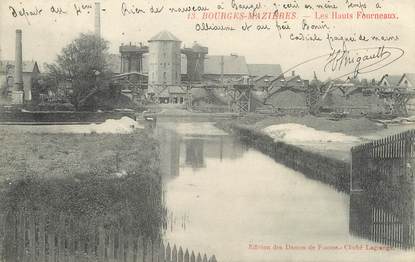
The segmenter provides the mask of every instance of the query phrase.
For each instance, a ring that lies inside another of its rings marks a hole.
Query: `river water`
[[[168,212],[168,223],[164,233],[166,241],[201,253],[214,254],[219,261],[229,262],[238,261],[244,262],[261,261],[403,261],[413,261],[415,254],[398,250],[376,250],[382,245],[354,237],[349,234],[349,197],[324,184],[307,178],[302,174],[274,161],[266,155],[242,145],[231,136],[215,127],[213,122],[205,122],[190,120],[185,122],[171,119],[159,120],[155,131],[161,146],[160,164],[164,178],[164,199]],[[17,130],[25,132],[48,133],[75,133],[84,132],[85,127],[68,129],[67,126],[43,126],[35,127],[7,126],[6,130]]]
[[[168,225],[164,236],[169,242],[202,252],[216,255],[219,261],[413,261],[414,253],[404,252],[396,250],[375,250],[382,245],[354,237],[349,234],[349,197],[324,184],[307,178],[302,174],[276,162],[267,156],[255,150],[247,148],[209,122],[180,122],[167,120],[158,122],[156,132],[161,144],[161,164],[165,179],[164,197],[168,210]]]

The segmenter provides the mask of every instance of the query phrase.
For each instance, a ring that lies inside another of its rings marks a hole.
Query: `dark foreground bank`
[[[0,151],[2,157],[0,195],[0,233],[1,255],[5,261],[22,261],[25,255],[36,259],[46,256],[53,257],[57,254],[75,258],[78,262],[88,256],[101,254],[100,248],[107,246],[115,249],[105,251],[109,258],[121,250],[144,250],[143,243],[159,243],[162,231],[165,210],[162,199],[162,187],[159,169],[158,144],[152,136],[144,131],[137,131],[131,134],[124,135],[34,134],[1,133],[0,138],[4,146]],[[130,243],[129,249],[121,246],[131,238],[135,238]]]
[[[233,123],[225,125],[222,122],[221,126],[234,135],[243,143],[256,149],[274,159],[274,160],[302,173],[309,178],[323,182],[333,187],[339,191],[349,193],[350,184],[349,186],[350,163],[336,159],[327,157],[316,153],[304,150],[296,146],[281,142],[275,142],[274,139],[260,131],[255,129]]]

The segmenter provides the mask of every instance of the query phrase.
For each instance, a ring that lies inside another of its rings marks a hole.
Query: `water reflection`
[[[181,139],[176,133],[166,129],[158,128],[156,130],[156,134],[160,144],[160,168],[162,173],[164,177],[175,177],[179,175],[179,169],[180,149],[180,145]]]
[[[241,145],[232,137],[215,127],[213,123],[207,122],[208,123],[198,122],[193,125],[189,123],[166,122],[158,122],[155,133],[160,143],[160,163],[162,174],[166,177],[174,177],[179,176],[182,171],[189,168],[194,171],[201,169],[206,168],[206,162],[210,159],[218,159],[221,161],[225,159],[234,159],[242,156],[245,147]]]
[[[201,139],[189,139],[185,140],[185,165],[193,168],[194,169],[202,168],[205,167],[204,154],[204,141]]]
[[[277,163],[272,159],[254,150],[246,148],[229,136],[218,133],[212,124],[203,123],[204,134],[191,132],[191,125],[200,130],[200,123],[161,123],[157,128],[164,128],[175,134],[173,143],[179,143],[180,159],[178,159],[179,171],[174,178],[166,181],[164,198],[169,212],[167,228],[164,239],[200,250],[216,254],[221,261],[363,261],[411,261],[411,254],[388,250],[374,252],[364,248],[378,245],[378,244],[351,236],[349,232],[349,197],[321,183],[307,178],[302,174]],[[266,247],[275,245],[276,249],[267,250],[253,247]],[[363,249],[353,248],[362,245]],[[308,249],[314,246],[317,250]]]

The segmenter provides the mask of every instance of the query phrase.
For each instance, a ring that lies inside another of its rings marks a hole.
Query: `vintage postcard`
[[[0,0],[0,262],[73,262],[77,261],[122,262],[246,262],[415,261],[415,1],[409,0]]]

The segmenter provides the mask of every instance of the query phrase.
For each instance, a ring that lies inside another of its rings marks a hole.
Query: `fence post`
[[[76,237],[75,233],[74,218],[72,217],[70,217],[68,224],[69,230],[68,234],[69,238],[68,249],[68,262],[74,262],[76,261],[75,256],[75,241]],[[45,260],[41,260],[39,261],[43,261]]]
[[[173,262],[177,262],[177,249],[175,244],[172,251],[172,256],[171,261]]]
[[[168,242],[166,249],[165,258],[166,262],[171,262],[171,248],[169,243]]]
[[[145,257],[144,261],[147,262],[152,262],[152,252],[151,241],[149,241],[149,238],[146,238],[145,241],[145,247],[144,251],[145,249],[144,257]]]
[[[97,252],[97,256],[100,261],[104,261],[105,259],[105,232],[103,224],[103,222],[100,222],[98,226],[98,243]]]
[[[125,236],[122,227],[119,227],[118,233],[119,231],[118,244],[118,260],[124,262],[125,254]]]
[[[178,262],[183,262],[184,258],[183,257],[183,252],[182,247],[179,247],[178,256]]]
[[[47,234],[48,236],[48,261],[55,261],[55,231],[53,227],[54,223],[54,215],[49,215],[48,222]]]
[[[144,260],[144,249],[145,245],[144,244],[144,240],[142,236],[139,236],[137,240],[137,262],[143,262]]]
[[[111,226],[109,230],[108,241],[108,247],[107,256],[109,261],[111,262],[115,261],[115,231],[113,226]]]
[[[184,262],[190,262],[189,259],[189,253],[187,249],[186,249],[184,257]]]
[[[132,233],[128,233],[127,238],[128,236],[128,241],[127,256],[126,261],[129,262],[134,262],[134,241]]]
[[[24,210],[20,210],[17,214],[18,218],[17,219],[17,244],[17,261],[23,261],[24,257],[24,253],[25,245],[24,241],[25,239],[25,232],[26,228],[25,227],[24,214]]]
[[[190,258],[190,262],[196,262],[195,259],[195,255],[193,251],[192,250]]]
[[[159,253],[159,257],[158,262],[164,262],[165,260],[166,255],[165,254],[165,247],[163,242],[161,241],[160,240]]]

